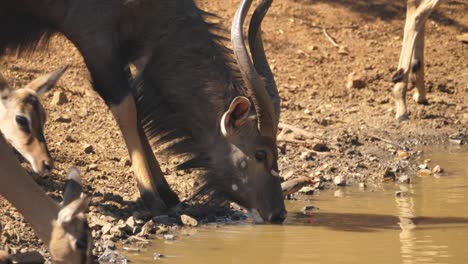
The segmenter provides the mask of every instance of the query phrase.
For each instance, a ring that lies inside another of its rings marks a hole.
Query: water
[[[175,241],[156,240],[146,252],[126,256],[135,263],[154,263],[153,254],[160,253],[167,257],[157,261],[164,263],[200,263],[207,264],[214,263],[371,263],[402,263],[406,264],[421,263],[468,263],[468,148],[442,148],[438,147],[426,152],[425,157],[430,158],[432,165],[439,164],[449,174],[440,178],[418,178],[410,185],[387,185],[361,190],[351,187],[343,188],[336,191],[323,192],[309,201],[287,201],[289,216],[283,226],[238,224],[218,227],[208,226],[198,229],[190,236],[181,236]],[[305,214],[300,211],[306,205],[318,206],[320,210]],[[397,190],[407,194],[401,197],[394,196]]]

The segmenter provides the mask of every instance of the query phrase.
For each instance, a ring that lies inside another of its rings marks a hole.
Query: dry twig
[[[322,31],[325,36],[332,44],[334,46],[338,48],[340,47],[333,37],[331,36],[330,36],[325,27],[322,27]]]

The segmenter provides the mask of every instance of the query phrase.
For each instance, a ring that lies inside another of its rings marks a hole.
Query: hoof
[[[167,207],[163,200],[156,194],[152,192],[145,192],[141,194],[141,198],[140,198],[146,208],[150,211],[153,216],[156,216],[164,214],[167,210]]]
[[[398,116],[397,114],[396,119],[400,122],[409,120],[409,119],[407,114],[405,114]]]
[[[419,104],[424,105],[429,105],[429,103],[427,99],[425,98],[420,98],[419,94],[414,94],[413,97],[414,101]]]

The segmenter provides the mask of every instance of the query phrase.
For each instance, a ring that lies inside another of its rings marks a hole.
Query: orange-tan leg
[[[413,57],[421,57],[423,51],[424,41],[424,25],[431,12],[440,4],[441,0],[408,0],[407,11],[402,49],[397,72],[393,77],[394,86],[393,91],[396,107],[396,118],[401,121],[408,118],[406,102],[406,94]],[[418,89],[422,90],[418,91],[418,98],[425,96],[424,84],[416,84]],[[416,82],[422,82],[425,80],[416,74]],[[416,48],[420,49],[416,52]]]
[[[137,117],[135,101],[133,96],[129,95],[123,99],[121,103],[110,108],[123,134],[124,139],[127,146],[132,163],[132,168],[136,177],[137,185],[144,203],[153,214],[161,214],[168,208],[162,198],[162,194],[175,196],[178,203],[178,198],[172,191],[164,178],[163,174],[144,134],[143,133]]]

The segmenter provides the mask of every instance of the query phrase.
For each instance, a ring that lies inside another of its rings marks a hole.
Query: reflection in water
[[[401,246],[401,251],[400,249],[403,264],[423,263],[443,263],[440,258],[448,257],[447,246],[445,245],[437,245],[437,243],[433,241],[430,235],[423,237],[419,237],[415,229],[417,226],[413,220],[415,218],[414,211],[415,206],[413,196],[411,195],[405,195],[395,198],[400,222],[401,231],[399,235]],[[414,186],[411,184],[407,186],[401,185],[400,188],[402,193],[414,194]]]
[[[468,212],[466,205],[468,201],[468,169],[465,164],[468,160],[468,149],[450,154],[443,149],[428,156],[448,171],[449,176],[439,178],[418,178],[410,185],[386,185],[376,192],[349,187],[341,189],[344,197],[334,197],[333,192],[323,192],[318,196],[313,196],[312,201],[295,201],[287,203],[289,214],[285,225],[255,225],[243,224],[223,226],[207,226],[188,236],[181,235],[174,241],[155,240],[152,247],[142,254],[128,256],[135,263],[154,263],[153,254],[158,253],[175,257],[161,260],[170,264],[187,263],[213,264],[222,263],[291,263],[295,264],[322,263],[372,263],[387,264],[402,263],[406,264],[435,263],[466,263],[467,258],[466,247],[468,243]],[[306,214],[301,212],[305,205],[314,205],[322,209]],[[395,191],[401,191],[404,195],[395,198]]]

